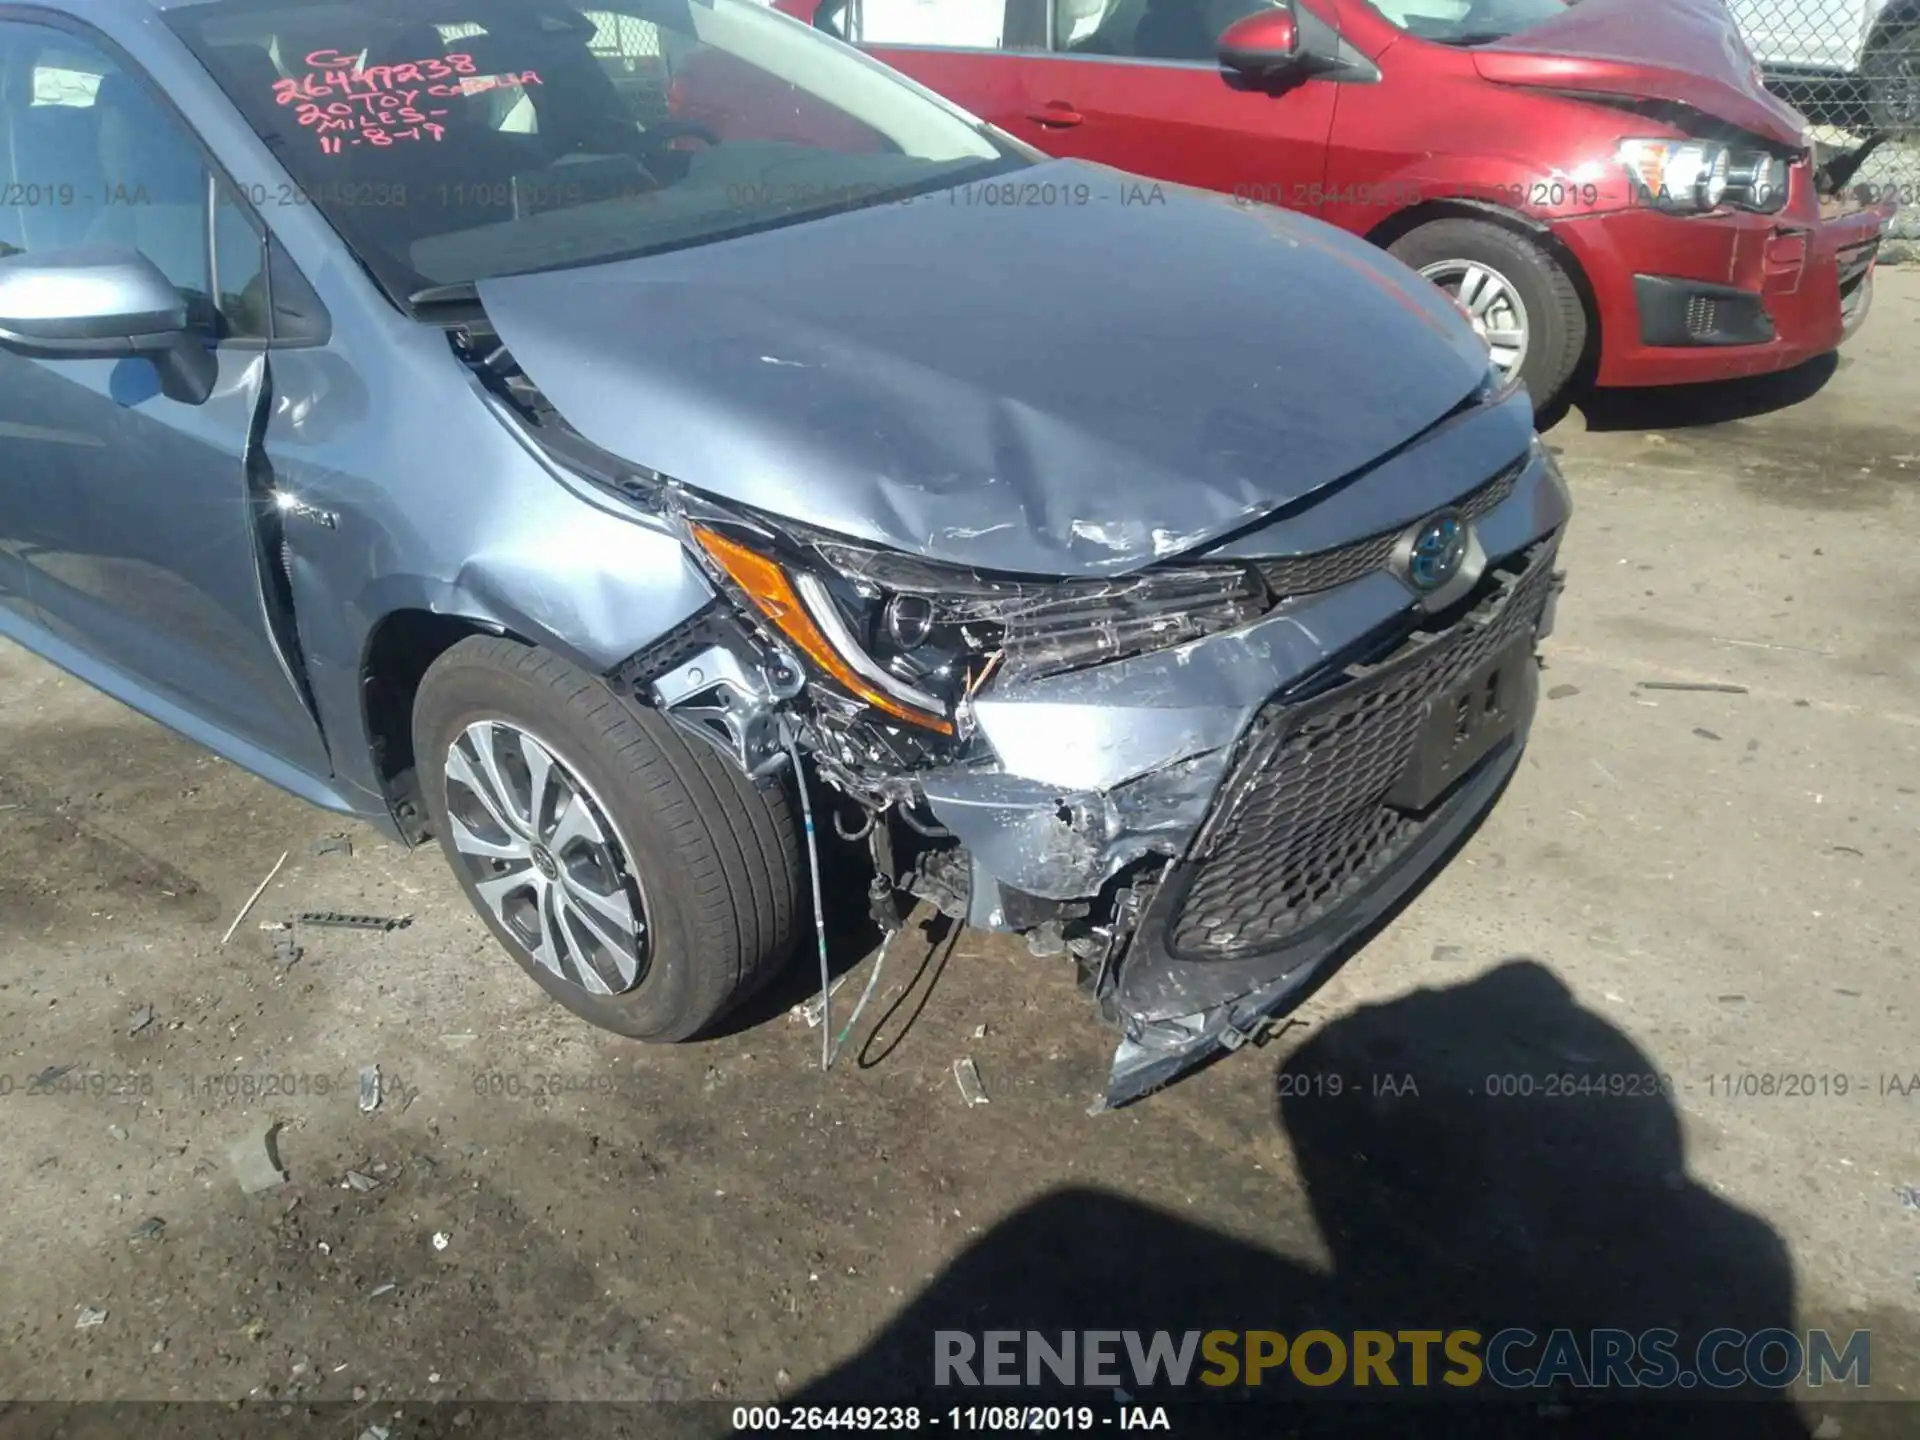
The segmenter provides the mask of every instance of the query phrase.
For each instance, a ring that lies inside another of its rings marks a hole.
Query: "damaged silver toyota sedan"
[[[1250,1035],[1441,865],[1513,773],[1530,725],[1569,495],[1516,392],[1442,293],[1364,243],[1307,219],[1039,156],[821,33],[741,0],[41,0],[0,19],[8,193],[54,184],[72,195],[0,216],[0,632],[305,799],[441,846],[479,915],[534,980],[588,1021],[649,1041],[696,1036],[793,957],[804,923],[815,816],[872,863],[876,915],[895,926],[907,895],[1071,965],[1118,1043],[1108,1099],[1123,1104]]]

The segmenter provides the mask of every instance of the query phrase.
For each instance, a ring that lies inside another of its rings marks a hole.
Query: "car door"
[[[1047,42],[1047,0],[824,0],[813,16],[815,25],[856,44],[955,104],[1010,133],[1030,139],[1034,126],[1025,119],[1025,87],[1019,66],[1025,57],[1044,52]]]
[[[912,12],[996,3],[992,0],[859,0],[862,47],[949,98],[1052,155],[1085,159],[1152,177],[1282,204],[1303,205],[1323,180],[1338,88],[1330,81],[1306,79],[1270,86],[1254,85],[1222,69],[1216,57],[1217,37],[1227,25],[1262,7],[1264,0],[1049,0],[1035,18],[1029,0],[1005,0],[1001,34],[1023,41],[1039,28],[1043,43],[1002,44],[989,50],[938,44],[899,45],[868,18],[877,3]]]
[[[1018,61],[1025,84],[1021,136],[1052,154],[1090,160],[1160,179],[1286,205],[1304,205],[1323,180],[1339,85],[1310,77],[1262,87],[1225,70],[1217,61],[1217,37],[1231,23],[1264,7],[1264,0],[1054,0],[1049,49]]]
[[[211,396],[199,406],[168,399],[149,359],[42,361],[0,352],[0,443],[8,476],[0,527],[19,559],[37,615],[54,639],[106,673],[90,676],[138,701],[141,692],[167,701],[313,775],[329,774],[325,750],[275,606],[262,496],[249,474],[266,382],[267,354],[257,315],[248,315],[246,271],[261,264],[261,232],[237,200],[218,189],[195,135],[132,64],[93,36],[26,22],[0,22],[0,118],[11,185],[53,187],[14,215],[10,245],[48,253],[80,245],[137,249],[158,267],[186,297],[191,322],[217,352],[218,374]],[[216,244],[230,248],[216,283]]]

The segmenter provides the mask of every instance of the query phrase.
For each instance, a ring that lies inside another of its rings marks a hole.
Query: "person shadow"
[[[997,1225],[957,1258],[860,1352],[786,1399],[798,1404],[913,1402],[944,1415],[953,1405],[1094,1404],[1111,1414],[1115,1387],[1069,1388],[1041,1368],[1039,1386],[969,1388],[935,1383],[936,1331],[1040,1331],[1055,1345],[1061,1331],[1309,1331],[1477,1330],[1484,1340],[1519,1326],[1539,1338],[1504,1352],[1510,1371],[1541,1365],[1551,1332],[1674,1330],[1678,1366],[1690,1371],[1699,1337],[1724,1326],[1750,1333],[1796,1324],[1789,1251],[1767,1223],[1719,1198],[1688,1176],[1673,1080],[1607,1019],[1585,1008],[1544,964],[1519,957],[1462,984],[1426,989],[1340,1016],[1288,1054],[1275,1075],[1276,1118],[1295,1155],[1308,1209],[1332,1260],[1324,1270],[1105,1190],[1077,1187],[1054,1190]],[[1233,1419],[1236,1433],[1323,1435],[1656,1435],[1808,1440],[1810,1433],[1781,1388],[1598,1390],[1561,1382],[1534,1388],[1434,1383],[1448,1367],[1435,1344],[1428,1386],[1412,1387],[1406,1358],[1395,1361],[1400,1387],[1303,1386],[1280,1364],[1257,1386],[1195,1384],[1207,1363],[1199,1357],[1184,1389],[1140,1389],[1117,1343],[1122,1385],[1134,1403],[1181,1400],[1174,1429],[1185,1435],[1208,1417]],[[1275,1236],[1302,1229],[1295,1193],[1277,1185],[1270,1201]],[[1309,1370],[1325,1371],[1330,1352],[1316,1348]]]

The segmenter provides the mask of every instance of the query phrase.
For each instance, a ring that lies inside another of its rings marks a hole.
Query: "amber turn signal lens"
[[[690,527],[696,540],[713,561],[733,580],[787,638],[841,686],[865,702],[901,720],[944,734],[952,735],[954,727],[943,718],[909,707],[881,692],[859,676],[820,631],[782,568],[774,561],[706,527],[696,524]]]

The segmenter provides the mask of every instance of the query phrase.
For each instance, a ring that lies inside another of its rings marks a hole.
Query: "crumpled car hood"
[[[1727,6],[1720,0],[1582,0],[1564,14],[1472,52],[1480,75],[1495,82],[1678,102],[1786,146],[1803,144],[1805,122],[1796,110],[1767,91]]]
[[[1442,293],[1373,247],[1310,219],[1071,162],[1049,162],[1006,178],[1018,203],[989,205],[980,191],[953,190],[652,257],[481,282],[481,304],[520,366],[570,424],[597,446],[718,497],[937,560],[1009,572],[1066,576],[1113,574],[1226,534],[1362,467],[1432,425],[1473,393],[1487,373],[1487,352]],[[1087,204],[1059,203],[1080,184],[1092,189]]]

